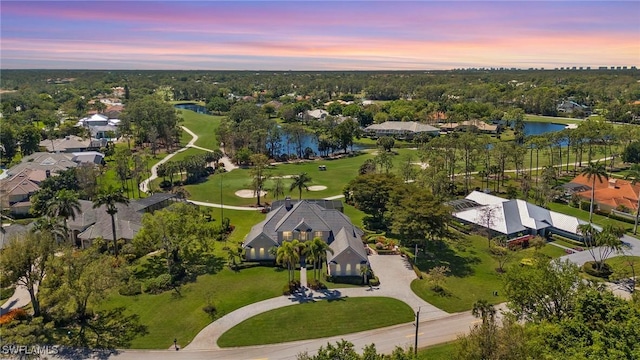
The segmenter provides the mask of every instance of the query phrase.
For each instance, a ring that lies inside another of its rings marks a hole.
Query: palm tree
[[[483,325],[485,325],[493,323],[495,319],[496,311],[493,305],[488,303],[486,300],[482,299],[477,301],[473,304],[472,315],[477,318],[481,318]]]
[[[108,190],[100,193],[93,202],[93,207],[94,209],[104,205],[106,206],[106,212],[111,216],[112,234],[113,238],[114,254],[117,258],[118,255],[117,244],[117,238],[115,220],[115,216],[118,212],[117,205],[118,203],[128,205],[130,200],[125,196],[123,194],[121,190],[117,190],[110,186]]]
[[[307,184],[312,180],[310,176],[307,175],[307,173],[301,173],[301,174],[293,176],[293,181],[291,185],[289,191],[293,191],[297,187],[299,191],[299,200],[301,200],[301,196],[303,188],[304,189],[309,190]]]
[[[33,232],[41,232],[46,234],[50,234],[59,244],[60,240],[66,238],[66,230],[63,224],[60,223],[59,218],[44,216],[36,220],[32,229]]]
[[[640,164],[634,164],[630,169],[624,179],[631,180],[631,185],[635,185],[640,183]],[[638,200],[635,219],[634,223],[633,234],[636,235],[637,231],[640,214],[640,192],[638,195]]]
[[[366,285],[368,281],[368,276],[370,275],[371,271],[371,269],[369,265],[367,264],[362,264],[360,267],[360,273],[363,277],[363,284],[365,284]]]
[[[591,198],[589,219],[589,223],[592,224],[592,219],[594,207],[595,190],[596,178],[601,183],[603,178],[608,179],[608,177],[605,166],[598,161],[596,162],[589,162],[588,166],[581,170],[581,174],[586,176],[588,180],[592,180],[592,185]]]
[[[319,237],[315,237],[314,239],[307,243],[306,250],[306,254],[311,260],[314,267],[314,280],[317,280],[317,274],[319,275],[323,265],[327,259],[327,252],[333,254],[333,249],[331,249],[327,243]]]
[[[82,210],[77,195],[74,191],[63,189],[56,192],[54,197],[48,201],[46,213],[51,217],[60,218],[64,219],[64,226],[65,232],[71,240],[71,234],[68,227],[68,218],[75,220],[75,215]]]
[[[227,251],[227,258],[229,267],[234,270],[237,271],[238,267],[238,265],[241,261],[243,253],[243,249],[241,247],[233,248],[235,247],[230,247]]]
[[[284,182],[282,176],[278,176],[274,178],[274,184],[271,190],[276,201],[278,199],[280,195],[284,196],[285,189],[284,186]]]
[[[289,273],[289,282],[291,283],[294,279],[294,266],[300,259],[298,253],[293,245],[291,241],[285,241],[277,248],[276,259],[276,264],[286,265]]]

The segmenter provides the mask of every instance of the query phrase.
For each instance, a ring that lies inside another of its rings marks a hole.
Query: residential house
[[[568,100],[564,100],[559,104],[557,106],[557,111],[561,113],[570,114],[576,112],[581,111],[585,113],[585,115],[589,115],[589,107],[576,103],[578,102]]]
[[[353,225],[348,217],[338,210],[331,208],[324,208],[321,202],[315,202],[304,200],[295,202],[288,197],[283,204],[272,209],[267,215],[266,219],[254,226],[246,237],[242,245],[246,252],[246,259],[250,261],[256,261],[275,260],[275,256],[271,253],[270,249],[281,245],[283,241],[288,241],[296,239],[304,242],[317,237],[328,243],[334,253],[327,252],[328,271],[331,276],[360,276],[360,267],[368,263],[367,252],[361,238],[364,232]]]
[[[33,171],[29,169],[23,169],[23,170],[7,178],[0,181],[0,207],[3,209],[8,209],[11,214],[18,215],[24,215],[28,214],[31,204],[29,200],[30,196],[40,190],[39,183],[47,177],[43,176],[44,171]],[[37,173],[31,179],[30,174],[35,172]]]
[[[156,193],[148,197],[132,201],[128,204],[116,204],[118,212],[115,215],[116,234],[119,239],[123,239],[127,241],[131,241],[142,227],[142,218],[145,213],[151,213],[169,206],[176,201],[179,201],[177,195],[169,193]],[[107,240],[112,240],[113,236],[111,217],[106,211],[105,205],[95,209],[92,202],[80,199],[81,211],[77,214],[75,219],[69,219],[68,224],[74,235],[75,245],[79,247],[86,247],[91,245],[94,239],[99,238]]]
[[[313,109],[315,110],[310,110],[306,111],[303,113],[299,114],[299,116],[302,120],[306,121],[315,120],[324,120],[327,116],[331,115],[325,110],[321,109]]]
[[[40,142],[40,147],[45,148],[50,152],[61,152],[66,153],[81,152],[99,149],[107,145],[106,139],[86,139],[72,135],[68,135],[63,138],[57,139],[47,139]]]
[[[70,168],[74,168],[83,163],[98,164],[103,162],[104,155],[97,152],[59,153],[50,153],[38,152],[23,158],[22,162],[7,170],[7,178],[0,180],[0,205],[4,209],[9,209],[10,213],[14,215],[24,215],[28,214],[31,204],[29,200],[30,196],[40,190],[40,183],[50,176],[54,176],[61,172]]]
[[[95,114],[93,115],[79,120],[76,126],[80,126],[85,127],[90,131],[92,138],[97,139],[110,139],[115,134],[117,139],[118,133],[118,127],[121,121],[118,119],[109,118],[107,115],[101,114]]]
[[[439,136],[439,129],[427,124],[411,121],[406,122],[398,121],[387,121],[379,124],[373,124],[365,128],[365,132],[372,138],[377,138],[385,136],[391,136],[398,139],[412,140],[417,134],[424,133],[434,136]]]
[[[449,202],[450,206],[454,209],[453,216],[464,223],[476,225],[483,228],[488,229],[496,235],[504,235],[507,239],[508,243],[526,241],[533,236],[538,235],[546,237],[552,234],[556,234],[582,242],[582,236],[578,231],[578,226],[587,223],[575,217],[548,210],[520,199],[509,200],[481,192],[474,191],[464,199]]]
[[[629,181],[621,179],[612,178],[606,179],[607,178],[598,179],[596,176],[595,181],[594,202],[599,210],[605,212],[610,212],[613,210],[634,213],[638,212],[638,198],[640,195],[640,182],[634,185]],[[591,201],[593,180],[584,175],[579,175],[570,182],[568,186],[577,186],[580,191],[574,192],[584,201]],[[586,187],[580,190],[580,186]]]
[[[0,250],[7,246],[9,242],[14,238],[30,231],[31,231],[34,225],[32,222],[27,225],[23,225],[14,223],[13,224],[7,225],[0,227]]]
[[[483,121],[477,120],[469,120],[458,123],[444,123],[439,125],[441,130],[446,132],[453,131],[469,131],[482,133],[489,134],[498,134],[502,130],[501,125],[497,124],[489,124]]]

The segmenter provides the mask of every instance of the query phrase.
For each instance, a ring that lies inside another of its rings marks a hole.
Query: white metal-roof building
[[[458,208],[453,214],[454,217],[466,223],[471,223],[490,229],[495,232],[506,236],[510,240],[527,235],[539,235],[544,236],[553,233],[573,239],[582,241],[582,237],[578,232],[578,226],[587,223],[575,217],[548,210],[520,199],[509,200],[480,192],[474,191],[465,198],[470,207],[465,209]]]

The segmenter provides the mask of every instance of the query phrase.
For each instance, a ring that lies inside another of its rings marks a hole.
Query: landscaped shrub
[[[138,295],[142,293],[142,283],[134,278],[135,277],[130,277],[129,280],[118,289],[118,293],[123,296],[133,296]]]
[[[13,295],[15,291],[15,286],[7,286],[9,287],[0,288],[0,299],[7,299]]]
[[[1,316],[0,317],[0,325],[4,325],[9,323],[15,319],[19,320],[26,319],[28,316],[25,310],[21,308],[17,308],[9,311]]]
[[[163,189],[165,189],[171,187],[171,182],[167,180],[163,180],[165,181],[160,182],[159,187]]]
[[[317,290],[323,290],[327,289],[326,285],[318,280],[312,280],[308,282],[308,286],[310,289]]]
[[[608,214],[608,217],[612,219],[628,223],[633,224],[635,220],[631,218],[626,217],[617,215],[613,213],[609,213],[611,214]]]
[[[602,269],[598,270],[597,265],[594,261],[588,261],[590,262],[586,262],[583,266],[583,270],[588,274],[592,276],[608,279],[609,277],[613,272],[613,271],[609,265],[610,264],[604,263],[601,268]]]
[[[377,250],[378,255],[393,255],[397,254],[397,251],[395,250],[381,249],[383,250]]]
[[[362,276],[334,276],[336,277],[332,277],[332,282],[337,283],[349,284],[358,285],[362,285],[364,280]]]
[[[386,246],[381,242],[376,242],[375,246],[377,250],[382,250],[386,248]]]
[[[416,275],[419,279],[421,279],[423,278],[423,274],[421,270],[414,264],[412,264],[412,267]]]
[[[209,303],[202,308],[203,311],[209,315],[212,319],[215,318],[215,317],[217,313],[217,309],[215,305],[211,303]]]
[[[147,280],[144,285],[146,294],[147,293],[157,294],[169,288],[171,284],[171,276],[168,274],[162,274],[157,277]]]
[[[589,211],[590,207],[590,202],[581,202],[580,205],[580,209],[585,211]]]

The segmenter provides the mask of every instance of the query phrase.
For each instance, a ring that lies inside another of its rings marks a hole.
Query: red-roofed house
[[[609,212],[613,209],[617,209],[623,206],[628,209],[631,209],[632,213],[638,212],[638,198],[640,195],[640,183],[632,185],[630,181],[614,178],[605,179],[604,177],[600,182],[596,177],[595,186],[594,201],[601,211]],[[579,175],[570,182],[572,183],[586,185],[591,187],[593,183],[593,179],[589,179],[584,175]],[[591,190],[586,190],[576,193],[576,194],[586,201],[591,201]]]

